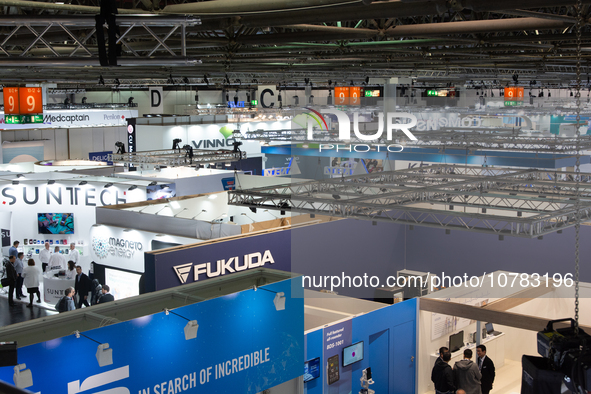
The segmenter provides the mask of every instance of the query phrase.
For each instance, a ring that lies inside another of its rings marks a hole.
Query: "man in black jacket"
[[[431,378],[435,386],[435,394],[441,394],[454,393],[456,389],[453,382],[453,374],[451,366],[448,364],[451,359],[451,354],[449,351],[445,351],[442,356],[437,359],[433,368]]]
[[[103,285],[101,290],[102,294],[97,303],[97,304],[101,304],[107,302],[114,301],[114,296],[109,293],[110,289],[110,288],[107,284]]]
[[[5,267],[6,273],[6,277],[8,280],[8,284],[9,289],[8,300],[9,306],[15,306],[13,298],[17,280],[17,276],[15,266],[16,256],[10,254],[9,261]]]
[[[75,280],[75,290],[78,295],[78,302],[76,306],[79,310],[83,303],[86,307],[90,306],[87,299],[88,298],[88,294],[91,290],[91,282],[87,275],[82,272],[81,266],[77,265],[76,270],[77,274]]]
[[[495,367],[493,362],[490,358],[486,356],[486,345],[478,345],[476,351],[477,349],[477,363],[481,373],[481,388],[482,394],[488,394],[492,389],[495,376]]]

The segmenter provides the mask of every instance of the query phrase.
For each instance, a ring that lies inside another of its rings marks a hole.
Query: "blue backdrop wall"
[[[320,356],[320,377],[304,384],[306,394],[346,394],[359,391],[362,371],[370,366],[375,383],[369,387],[377,392],[394,394],[411,393],[415,391],[416,342],[417,338],[416,332],[418,303],[416,299],[400,302],[354,318],[346,322],[336,323],[306,334],[306,361]],[[343,367],[342,358],[342,348],[362,341],[364,346],[364,356],[362,361]],[[328,357],[339,354],[339,380],[330,384],[327,378]]]
[[[18,362],[26,364],[33,377],[33,385],[27,390],[44,393],[108,392],[112,394],[187,393],[209,392],[222,393],[256,393],[302,375],[302,362],[304,358],[303,291],[292,285],[292,281],[300,282],[300,277],[264,286],[269,290],[286,293],[286,310],[277,311],[273,303],[274,293],[249,290],[178,308],[174,312],[199,323],[197,338],[185,340],[184,331],[186,320],[171,313],[167,315],[163,312],[85,332],[87,336],[101,343],[107,342],[113,350],[113,365],[100,367],[95,357],[98,343],[86,338],[72,335],[18,349]],[[1,367],[0,379],[12,384],[14,371],[12,367]]]

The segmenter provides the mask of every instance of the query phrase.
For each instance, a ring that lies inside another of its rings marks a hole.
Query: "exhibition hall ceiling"
[[[147,0],[103,1],[102,7],[119,9],[115,19],[105,13],[103,34],[97,34],[95,16],[101,12],[99,0],[86,0],[59,2],[0,0],[0,77],[3,84],[51,82],[63,87],[106,89],[158,85],[187,89],[242,88],[268,83],[300,87],[311,81],[315,86],[356,85],[371,82],[368,78],[411,77],[417,85],[496,88],[517,82],[523,86],[563,88],[575,85],[577,53],[576,0],[393,0],[389,1],[325,0],[246,1],[218,0],[196,2]],[[581,72],[584,88],[588,87],[588,62],[591,57],[591,39],[588,25],[590,0],[582,0]],[[117,45],[109,45],[109,40],[117,40]]]

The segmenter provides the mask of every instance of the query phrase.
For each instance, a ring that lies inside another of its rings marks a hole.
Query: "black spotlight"
[[[129,97],[128,101],[128,105],[131,106],[133,106],[133,103],[134,97]]]
[[[119,141],[118,140],[115,144],[115,145],[118,149],[117,154],[124,154],[126,153],[125,148],[125,146],[123,142]]]
[[[249,208],[252,213],[256,213],[257,212],[257,208],[255,207],[249,207]]]
[[[180,145],[179,145],[182,141],[182,139],[178,138],[174,139],[173,140],[172,150],[179,150],[180,152]]]
[[[137,187],[137,185],[133,185],[129,187],[128,190],[129,191],[135,190]]]

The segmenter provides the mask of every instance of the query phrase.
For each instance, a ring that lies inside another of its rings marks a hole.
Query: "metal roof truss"
[[[257,208],[287,210],[296,212],[408,224],[530,238],[538,237],[575,225],[577,212],[575,203],[579,200],[579,209],[582,222],[591,219],[591,174],[581,174],[578,190],[574,172],[550,171],[543,170],[434,165],[396,171],[282,185],[246,190],[229,191],[229,204]]]

